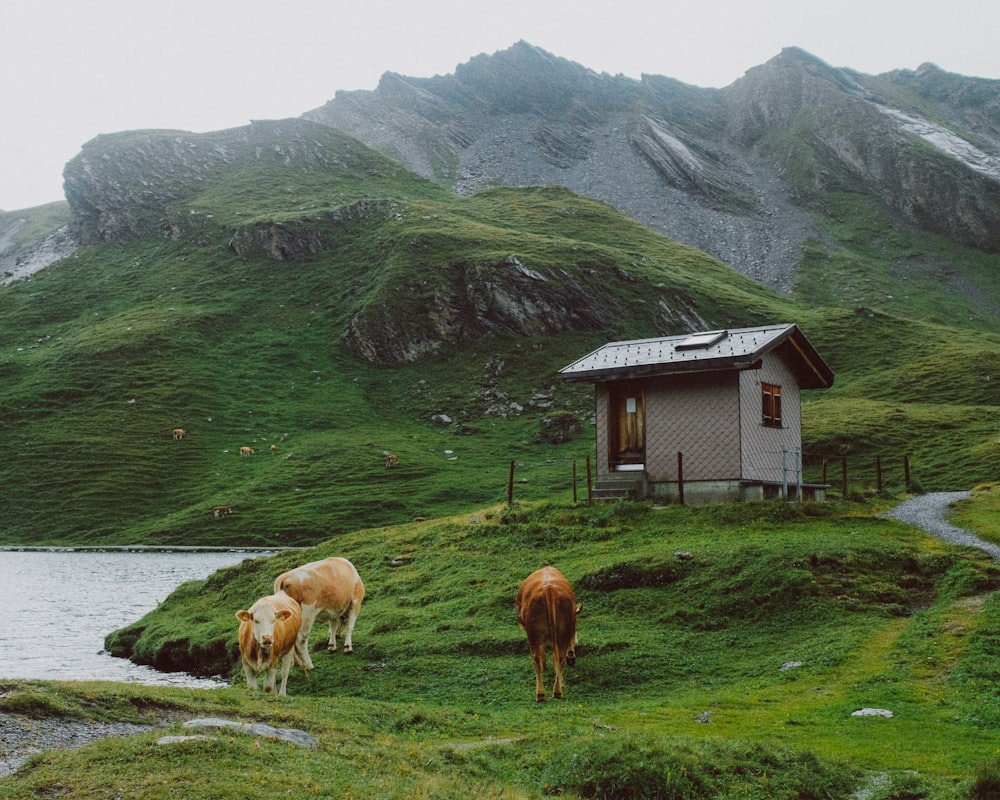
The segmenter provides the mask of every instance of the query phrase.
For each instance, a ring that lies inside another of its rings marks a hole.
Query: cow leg
[[[555,676],[553,691],[553,695],[555,699],[563,699],[563,667],[566,659],[566,655],[558,652],[554,652],[553,657]]]
[[[264,692],[273,694],[275,692],[276,676],[276,666],[268,666],[265,673],[264,684]]]
[[[546,659],[544,646],[539,647],[532,647],[532,654],[534,667],[536,678],[536,702],[544,702],[546,697],[543,679]]]
[[[278,691],[279,696],[286,696],[286,691],[287,683],[294,656],[294,651],[290,651],[282,657],[280,690]],[[271,674],[273,675],[273,670]]]
[[[345,654],[353,654],[352,634],[354,626],[360,610],[360,603],[356,600],[352,600],[351,604],[343,616],[340,617],[339,625],[339,629],[343,631],[343,641]]]
[[[299,653],[303,668],[310,670],[315,669],[309,651],[309,638],[318,613],[318,609],[310,605],[303,605],[301,608],[301,622],[296,644],[296,648]]]
[[[256,673],[248,665],[244,663],[243,668],[244,673],[248,689],[252,691],[257,691],[257,684]]]
[[[326,645],[327,652],[332,653],[337,653],[337,635],[340,631],[342,623],[341,617],[337,616],[335,617],[330,617],[330,638],[327,640]],[[347,643],[345,641],[344,645],[346,650]]]

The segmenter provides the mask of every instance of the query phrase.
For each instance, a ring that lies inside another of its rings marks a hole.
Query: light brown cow
[[[230,515],[232,512],[232,508],[225,506],[215,506],[213,509],[213,513],[215,518],[219,518]]]
[[[185,430],[181,428],[174,428],[172,431],[172,438],[175,440],[179,440],[183,439],[186,434]]]
[[[239,640],[242,664],[248,688],[255,691],[257,687],[257,677],[264,675],[264,692],[274,693],[277,667],[280,661],[282,674],[279,695],[285,695],[288,677],[293,660],[305,668],[305,663],[298,648],[298,638],[301,622],[301,613],[298,603],[283,593],[276,594],[259,598],[248,610],[241,610],[235,614],[240,621]]]
[[[269,451],[272,455],[277,453],[278,449],[276,445],[272,444],[269,448]]]
[[[399,457],[393,453],[387,454],[385,466],[387,467],[395,467],[399,465]]]
[[[563,697],[563,669],[565,664],[575,663],[576,627],[577,615],[582,609],[582,604],[577,604],[572,586],[559,570],[553,567],[544,567],[531,574],[520,586],[515,602],[517,622],[526,632],[532,654],[536,680],[536,701],[543,702],[546,698],[543,677],[546,660],[546,646],[552,648],[555,674],[553,695],[557,700]]]
[[[331,557],[319,561],[311,562],[279,575],[274,582],[274,591],[286,593],[301,605],[302,622],[299,632],[299,648],[304,655],[306,669],[312,669],[313,665],[309,652],[309,637],[314,623],[328,621],[330,633],[327,650],[332,653],[337,651],[337,635],[343,632],[343,644],[345,655],[353,652],[352,633],[364,596],[364,585],[354,565],[345,558]]]
[[[254,454],[254,449],[250,447],[244,446],[239,448],[239,456],[249,456]]]

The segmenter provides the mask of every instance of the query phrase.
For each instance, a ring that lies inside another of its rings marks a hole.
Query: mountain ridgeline
[[[1000,249],[1000,82],[952,75],[930,65],[874,77],[832,67],[792,47],[724,89],[700,89],[666,77],[646,75],[640,80],[597,73],[522,42],[501,53],[477,56],[450,75],[418,79],[387,73],[375,91],[343,92],[305,117],[333,126],[396,158],[420,174],[464,194],[496,183],[513,186],[553,183],[602,200],[668,236],[698,248],[767,285],[786,290],[793,288],[807,241],[823,238],[823,219],[844,214],[831,203],[831,195],[852,195],[889,228],[911,228],[942,235],[961,245],[993,253]]]
[[[64,169],[66,204],[0,214],[0,415],[8,428],[8,452],[0,471],[10,501],[0,534],[8,542],[314,543],[338,531],[448,513],[502,500],[508,464],[556,466],[523,482],[522,496],[546,499],[565,491],[569,463],[593,449],[592,394],[556,380],[557,369],[605,341],[772,322],[797,322],[837,374],[835,388],[807,397],[804,427],[808,479],[820,480],[827,460],[851,457],[859,492],[874,481],[874,457],[912,457],[918,486],[953,489],[993,479],[1000,468],[1000,380],[995,367],[1000,346],[1000,86],[928,67],[873,77],[829,66],[800,50],[788,49],[725,89],[700,89],[663,77],[609,77],[520,42],[493,56],[477,56],[448,76],[415,79],[387,73],[373,92],[345,92],[301,117],[200,134],[160,129],[104,134],[85,144]],[[235,513],[216,521],[207,510],[230,505]],[[387,452],[399,455],[400,469],[384,470]],[[240,446],[254,446],[255,458],[233,458]],[[174,426],[190,431],[182,441],[169,438]]]

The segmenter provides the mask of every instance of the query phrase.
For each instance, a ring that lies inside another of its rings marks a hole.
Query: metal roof
[[[560,370],[559,377],[569,381],[590,382],[682,374],[695,372],[751,369],[758,365],[763,356],[779,348],[798,378],[802,388],[827,388],[833,384],[833,372],[794,323],[747,328],[701,332],[658,338],[613,342],[608,343]]]

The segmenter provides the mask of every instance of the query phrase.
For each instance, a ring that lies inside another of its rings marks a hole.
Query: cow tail
[[[557,605],[557,599],[553,592],[550,590],[546,592],[546,604],[549,621],[549,626],[551,634],[551,640],[554,657],[557,657],[560,631],[559,630],[559,617]]]

